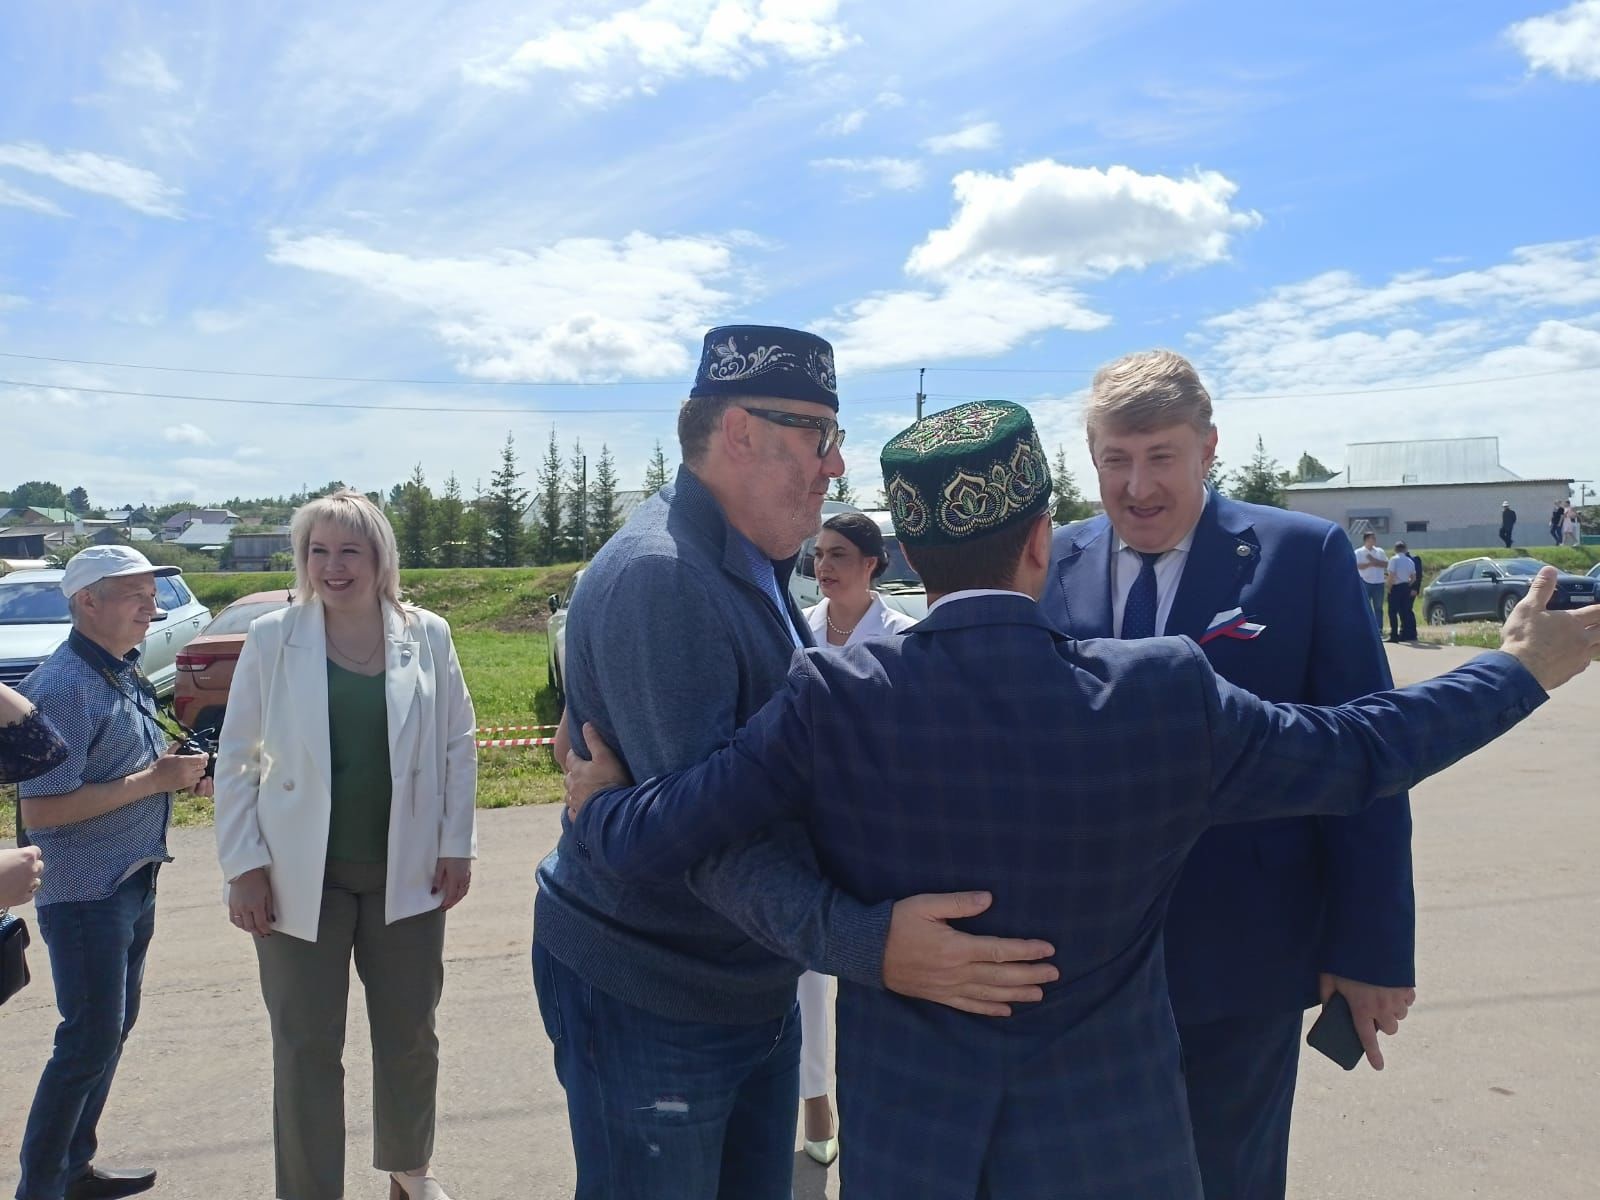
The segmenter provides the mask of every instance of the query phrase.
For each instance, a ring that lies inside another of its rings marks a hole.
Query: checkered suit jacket
[[[1545,695],[1516,660],[1497,652],[1427,684],[1330,710],[1269,705],[1221,680],[1188,638],[1076,643],[1052,629],[1030,599],[1006,595],[955,599],[901,637],[798,653],[786,685],[724,749],[695,769],[592,796],[574,831],[599,862],[628,875],[671,876],[708,851],[781,816],[805,815],[825,872],[864,902],[976,888],[993,890],[994,905],[965,926],[974,932],[1050,939],[1062,978],[1008,1020],[982,1018],[850,983],[840,983],[838,1072],[844,1196],[876,1199],[1199,1198],[1200,1192],[1162,955],[1163,913],[1188,849],[1208,826],[1289,812],[1347,811],[1441,769],[1530,713]]]

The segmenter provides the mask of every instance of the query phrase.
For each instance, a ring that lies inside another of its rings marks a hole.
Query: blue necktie
[[[1120,636],[1124,639],[1146,638],[1155,636],[1158,598],[1155,564],[1163,555],[1159,552],[1138,552],[1141,559],[1140,571],[1127,597]]]

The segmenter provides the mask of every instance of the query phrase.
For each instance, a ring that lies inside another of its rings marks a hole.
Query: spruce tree
[[[851,504],[855,503],[855,494],[848,481],[848,476],[843,475],[835,479],[833,486],[826,498],[830,500]]]
[[[603,443],[595,468],[588,498],[590,523],[590,554],[596,552],[615,533],[619,523],[617,515],[616,488],[617,480],[614,463],[607,445]]]
[[[566,520],[564,535],[570,545],[571,551],[579,561],[585,561],[593,551],[588,518],[588,491],[586,459],[579,439],[574,444],[564,496],[564,509]]]
[[[445,483],[444,489],[434,506],[433,540],[437,550],[437,561],[439,566],[453,568],[461,565],[463,557],[462,534],[464,507],[460,485],[453,471]]]
[[[1094,505],[1083,497],[1072,473],[1067,466],[1064,448],[1058,445],[1052,468],[1053,498],[1052,521],[1059,526],[1087,518],[1094,514]]]
[[[644,497],[648,498],[667,485],[669,481],[667,464],[659,438],[655,444],[654,452],[647,466],[643,487]]]
[[[432,511],[433,503],[431,491],[427,486],[420,461],[415,466],[411,477],[399,487],[397,537],[401,567],[416,568],[428,566],[433,517]]]
[[[555,430],[552,426],[547,450],[537,476],[538,500],[539,559],[546,565],[561,561],[566,557],[564,542],[563,503],[563,462]]]
[[[522,474],[518,469],[513,435],[508,432],[499,467],[492,476],[488,504],[488,553],[492,565],[504,567],[516,566],[521,562],[524,534],[522,520],[529,492],[518,485]]]
[[[1279,470],[1277,462],[1266,453],[1263,439],[1258,435],[1256,450],[1247,466],[1234,474],[1234,486],[1230,494],[1237,501],[1286,508],[1285,485],[1289,476]]]
[[[462,537],[466,565],[473,567],[483,567],[489,564],[489,527],[484,512],[488,502],[479,481],[475,484],[475,496],[464,512],[462,523]]]

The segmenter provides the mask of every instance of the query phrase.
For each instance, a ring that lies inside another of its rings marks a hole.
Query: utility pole
[[[916,397],[916,421],[919,422],[923,419],[923,408],[926,397],[923,386],[926,368],[923,367],[919,369],[919,378],[918,391]]]

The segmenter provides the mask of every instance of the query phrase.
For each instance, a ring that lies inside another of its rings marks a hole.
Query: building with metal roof
[[[1355,543],[1370,529],[1386,546],[1403,539],[1410,548],[1491,546],[1497,544],[1502,508],[1507,502],[1517,514],[1513,543],[1522,547],[1550,544],[1549,517],[1554,504],[1569,497],[1572,478],[1523,478],[1501,464],[1498,437],[1476,437],[1348,444],[1345,468],[1325,481],[1290,484],[1286,492],[1288,508],[1322,517],[1344,527]]]

